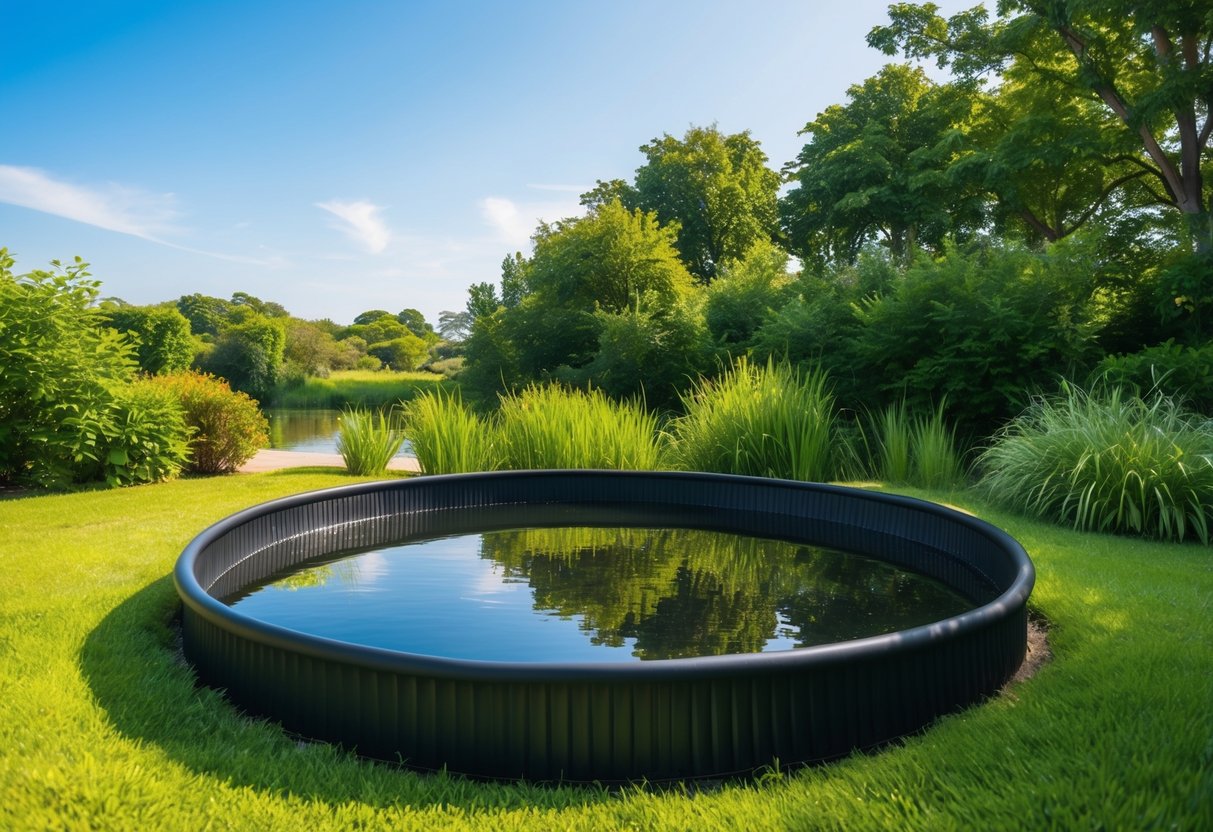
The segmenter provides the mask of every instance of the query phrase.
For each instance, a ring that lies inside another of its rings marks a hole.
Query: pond
[[[321,453],[337,453],[338,418],[341,411],[334,409],[265,409],[265,414],[269,420],[270,438],[270,447],[274,449]],[[406,439],[396,456],[412,456],[411,446]]]
[[[355,552],[307,564],[225,600],[255,619],[331,639],[417,654],[489,661],[623,662],[788,650],[908,629],[962,613],[972,604],[938,581],[881,560],[805,544],[707,530],[611,527],[528,528],[454,535]]]

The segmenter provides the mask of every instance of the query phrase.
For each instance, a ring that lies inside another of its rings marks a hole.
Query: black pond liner
[[[205,684],[224,689],[234,703],[304,736],[335,742],[368,756],[481,777],[542,780],[618,782],[730,776],[766,767],[824,760],[886,743],[996,692],[1014,673],[1027,653],[1027,602],[1034,580],[1034,568],[1022,547],[1006,533],[974,517],[925,501],[831,485],[698,473],[593,471],[527,471],[438,476],[352,485],[288,497],[245,510],[208,528],[186,547],[175,568],[174,579],[183,603],[184,652]],[[299,633],[245,616],[218,600],[304,561],[333,553],[467,530],[469,517],[483,518],[484,530],[510,527],[510,516],[536,504],[567,515],[567,525],[595,524],[606,514],[634,526],[657,514],[665,524],[779,538],[869,555],[937,578],[975,603],[971,611],[925,626],[873,637],[785,651],[626,663],[523,663],[459,660],[392,651]]]

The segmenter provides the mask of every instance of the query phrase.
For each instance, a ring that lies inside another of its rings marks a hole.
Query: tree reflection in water
[[[480,554],[502,566],[508,580],[528,583],[534,594],[534,609],[577,620],[595,644],[621,647],[634,638],[633,654],[644,660],[751,652],[812,645],[875,635],[933,622],[970,608],[966,600],[936,581],[874,559],[801,544],[703,530],[576,527],[489,532],[481,536]]]

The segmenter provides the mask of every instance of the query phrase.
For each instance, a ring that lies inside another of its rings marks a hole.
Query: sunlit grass
[[[422,372],[400,372],[353,370],[335,372],[326,378],[307,377],[298,386],[276,389],[272,395],[270,405],[277,408],[296,409],[322,408],[327,409],[339,409],[347,407],[382,409],[413,398],[423,392],[450,387],[452,383],[440,375]]]
[[[1196,539],[1209,544],[1213,510],[1213,422],[1186,412],[1172,399],[1158,393],[1144,400],[1115,387],[1088,392],[1067,385],[1059,395],[1035,399],[1029,409],[1005,428],[981,456],[982,485],[992,498],[1029,514],[1067,524],[1079,529],[1117,532],[1171,540]]]
[[[421,394],[405,407],[405,430],[423,473],[430,474],[462,473],[493,470],[501,465],[497,431],[491,420],[482,418],[463,403],[459,394],[440,390]]]
[[[846,446],[836,428],[835,402],[824,371],[795,369],[785,364],[754,365],[742,359],[716,379],[701,379],[684,400],[686,414],[672,422],[673,455],[682,469],[817,481],[837,480],[846,465]]]
[[[657,417],[638,403],[613,401],[598,390],[582,391],[554,385],[531,385],[519,393],[503,396],[496,423],[504,468],[520,469],[569,468],[650,470],[660,467],[662,438],[658,431]]]
[[[377,475],[382,473],[391,459],[399,451],[405,437],[395,412],[370,411],[359,409],[346,409],[338,419],[339,427],[336,444],[338,452],[342,457],[348,472],[359,475]]]
[[[346,474],[286,472],[196,479],[110,491],[0,501],[0,812],[0,829],[555,829],[566,830],[679,829],[711,830],[1212,829],[1213,697],[1213,564],[1207,548],[1081,533],[992,508],[970,496],[948,494],[948,499],[1007,529],[1029,549],[1039,571],[1032,607],[1049,620],[1053,659],[1036,677],[984,705],[966,710],[880,752],[791,772],[773,767],[757,782],[713,783],[687,790],[634,787],[615,792],[592,788],[473,782],[456,776],[413,773],[287,734],[271,722],[249,719],[213,690],[199,687],[177,651],[173,623],[179,604],[168,574],[186,542],[213,521],[249,505],[300,491],[351,482]]]

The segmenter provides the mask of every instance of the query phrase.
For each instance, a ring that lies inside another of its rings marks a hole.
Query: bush
[[[104,307],[103,318],[106,326],[132,336],[140,369],[149,373],[175,372],[187,369],[194,357],[196,349],[195,340],[191,334],[190,323],[175,307],[144,306]]]
[[[348,409],[338,418],[339,426],[337,448],[349,473],[364,476],[382,474],[388,463],[401,447],[405,433],[396,425],[394,417],[382,412],[359,409]]]
[[[503,396],[497,416],[502,469],[550,469],[559,468],[652,470],[660,467],[662,443],[655,416],[636,403],[612,401],[599,390],[583,391],[566,389],[556,385],[531,385],[519,393]]]
[[[405,407],[405,431],[424,474],[461,473],[494,470],[501,462],[496,442],[496,427],[479,417],[463,403],[459,393],[445,393],[442,389],[418,396]]]
[[[189,443],[190,455],[187,470],[204,474],[231,473],[268,444],[268,421],[248,394],[232,391],[227,382],[210,375],[193,371],[153,377],[149,382],[171,391],[182,404],[185,422],[193,432]]]
[[[95,444],[103,434],[116,391],[135,376],[133,349],[124,336],[102,326],[95,304],[101,284],[88,278],[87,267],[79,258],[65,269],[55,262],[55,272],[37,271],[15,277],[12,272],[13,259],[0,247],[0,389],[0,480],[27,482],[46,487],[60,487],[79,480],[97,452]],[[91,438],[80,436],[79,425],[96,425]]]
[[[406,330],[403,336],[372,344],[367,348],[368,355],[378,358],[384,366],[397,371],[414,371],[428,358],[429,347],[423,339]]]
[[[1213,344],[1196,347],[1186,347],[1169,340],[1164,343],[1132,354],[1106,357],[1096,369],[1096,376],[1108,385],[1132,388],[1140,395],[1158,392],[1183,401],[1186,406],[1205,415],[1213,415]]]
[[[217,338],[213,347],[201,362],[200,369],[214,374],[227,380],[233,389],[244,392],[259,400],[266,401],[279,379],[284,364],[285,334],[283,322],[250,312],[243,322],[224,329]]]
[[[1171,540],[1194,538],[1209,544],[1209,526],[1213,518],[1213,423],[1184,411],[1173,399],[1159,393],[1143,400],[1113,386],[1090,394],[1067,384],[1058,396],[1036,398],[1028,409],[1000,432],[979,460],[985,472],[981,484],[992,498],[1025,512],[1085,530],[1115,532]]]
[[[835,424],[834,399],[829,390],[826,372],[818,370],[803,371],[769,361],[763,368],[742,359],[716,380],[702,380],[684,401],[686,414],[673,422],[675,458],[683,469],[815,481],[838,479],[847,461]]]
[[[100,419],[91,422],[70,420],[82,440],[76,449],[82,464],[77,471],[77,479],[88,482],[101,481],[113,487],[154,482],[175,477],[187,462],[190,431],[185,420],[182,404],[173,392],[144,377],[115,390],[113,399]]]

